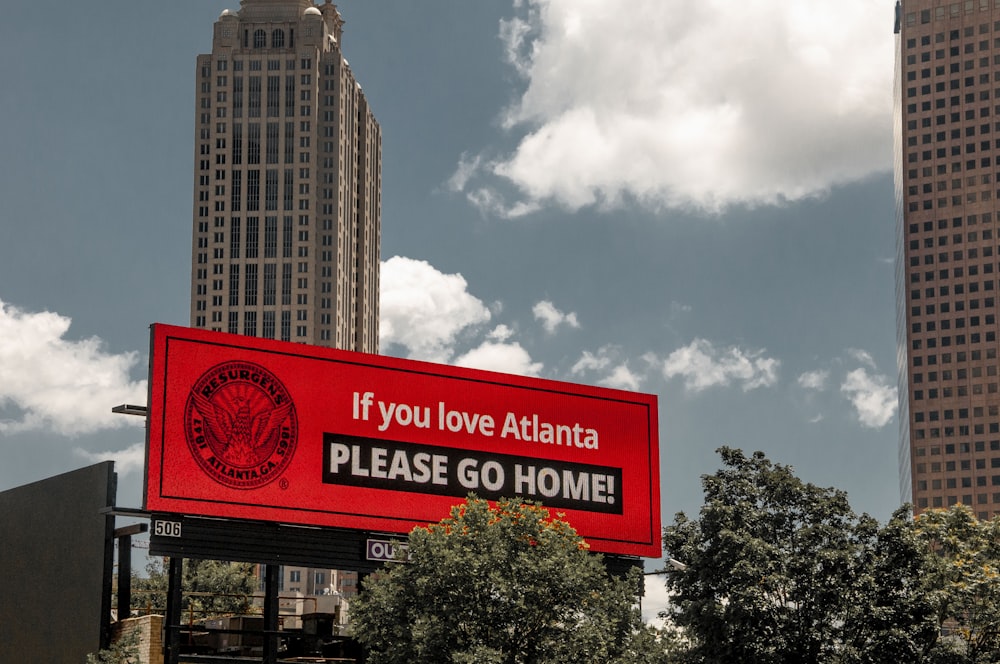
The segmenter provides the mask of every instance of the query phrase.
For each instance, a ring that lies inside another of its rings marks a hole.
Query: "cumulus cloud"
[[[490,321],[490,312],[482,302],[467,291],[467,281],[459,274],[444,274],[425,261],[396,256],[383,262],[381,268],[380,325],[380,344],[385,348],[395,345],[403,346],[411,358],[439,362],[447,362],[454,353],[453,345],[460,332],[469,327]]]
[[[797,380],[798,385],[805,389],[820,391],[825,389],[829,376],[829,371],[825,370],[815,370],[813,371],[805,372],[800,375]]]
[[[510,340],[515,331],[503,323],[485,333],[482,343],[452,360],[459,336],[488,322],[491,318],[490,311],[482,302],[467,291],[467,281],[459,274],[444,274],[425,261],[396,256],[382,263],[380,313],[380,342],[384,348],[396,344],[406,349],[409,357],[442,363],[451,361],[454,365],[531,376],[538,376],[543,365],[532,360],[529,353],[518,343]]]
[[[564,324],[574,328],[579,328],[580,326],[575,312],[563,313],[554,306],[552,302],[546,300],[542,300],[535,304],[532,310],[535,318],[541,322],[545,331],[551,334],[555,332],[559,325]]]
[[[507,340],[513,336],[514,332],[510,327],[504,324],[501,324],[497,326],[487,335],[489,339],[502,342]]]
[[[517,217],[551,203],[570,209],[638,200],[651,208],[692,207],[715,212],[737,204],[772,204],[819,195],[838,184],[852,181],[889,167],[892,72],[891,6],[878,0],[814,0],[810,2],[703,0],[682,5],[656,0],[609,3],[596,0],[517,0],[514,17],[501,23],[500,34],[510,63],[525,82],[519,97],[503,116],[518,143],[512,153],[464,155],[450,184],[489,213]]]
[[[145,467],[145,443],[137,443],[125,449],[117,451],[92,452],[79,448],[73,450],[77,455],[85,459],[90,463],[97,463],[101,461],[110,460],[115,462],[115,471],[121,475],[129,474],[136,471],[143,471]]]
[[[9,417],[0,420],[0,433],[46,430],[63,435],[79,435],[143,422],[111,413],[111,407],[123,403],[145,403],[147,391],[146,380],[131,380],[130,372],[140,358],[137,352],[114,354],[106,351],[101,340],[95,337],[79,340],[65,339],[72,319],[52,312],[28,312],[0,301],[0,398],[0,404]]]
[[[874,370],[876,366],[875,360],[869,352],[862,349],[851,348],[846,351],[849,357],[858,362]]]
[[[894,416],[898,407],[897,396],[897,388],[890,384],[886,376],[879,374],[871,374],[864,367],[849,371],[840,387],[841,392],[850,400],[856,412],[859,422],[864,426],[870,428],[881,428],[890,422]]]
[[[598,373],[602,376],[596,380],[597,384],[618,389],[636,391],[640,389],[642,378],[629,368],[628,363],[619,359],[620,350],[612,346],[604,346],[595,353],[588,351],[583,352],[580,359],[574,364],[570,371],[575,376]]]
[[[764,350],[749,351],[734,347],[718,349],[710,342],[704,339],[696,339],[687,346],[673,351],[662,364],[664,378],[683,377],[686,391],[699,392],[712,387],[724,387],[737,384],[745,391],[776,385],[780,360],[764,356]]]
[[[458,357],[453,363],[458,366],[515,374],[527,376],[539,376],[544,364],[532,361],[529,353],[519,344],[515,342],[486,341],[477,347]]]
[[[599,380],[598,383],[603,386],[626,390],[639,391],[641,384],[641,378],[630,369],[627,364],[619,364],[612,369],[609,374]]]

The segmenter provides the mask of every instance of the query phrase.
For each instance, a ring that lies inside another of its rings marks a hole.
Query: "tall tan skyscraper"
[[[311,0],[241,0],[239,11],[224,11],[215,24],[212,53],[197,58],[195,157],[191,298],[191,323],[193,327],[377,353],[381,197],[381,131],[341,50],[343,21],[334,4],[314,5]]]
[[[897,59],[895,93],[897,236],[897,317],[901,436],[900,445],[901,491],[918,511],[965,503],[984,519],[1000,512],[1000,392],[998,388],[997,296],[998,204],[1000,197],[1000,0],[904,0],[896,6]]]

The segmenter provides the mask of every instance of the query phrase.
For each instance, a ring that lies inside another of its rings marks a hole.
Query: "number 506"
[[[162,521],[158,520],[153,522],[153,535],[169,537],[181,537],[182,527],[181,522],[171,521]]]

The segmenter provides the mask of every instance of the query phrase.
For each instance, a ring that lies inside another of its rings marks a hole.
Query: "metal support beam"
[[[268,563],[265,567],[264,629],[264,637],[263,660],[264,664],[276,664],[278,660],[278,646],[279,608],[278,593],[280,566]]]
[[[118,619],[120,621],[130,618],[131,590],[131,535],[124,535],[117,538],[118,544]]]
[[[183,559],[178,557],[171,557],[169,562],[168,581],[167,606],[165,625],[164,652],[164,664],[178,664],[180,653],[180,633],[182,590]]]
[[[122,414],[140,416],[148,416],[148,407],[146,406],[129,404],[122,404],[112,408],[112,412],[116,414]]]
[[[114,529],[114,536],[118,542],[118,620],[121,621],[130,618],[131,614],[130,606],[131,602],[131,573],[132,569],[131,554],[132,535],[148,532],[148,523],[140,523]]]
[[[133,535],[143,533],[148,531],[148,523],[139,523],[114,529],[114,537],[119,538],[128,535]]]
[[[115,528],[115,517],[104,510],[116,503],[117,483],[117,476],[113,471],[108,474],[107,494],[105,505],[109,507],[103,508],[98,512],[104,516],[104,563],[101,602],[100,631],[99,642],[100,648],[105,649],[110,647],[112,638],[111,615],[113,592],[114,539],[113,535]]]

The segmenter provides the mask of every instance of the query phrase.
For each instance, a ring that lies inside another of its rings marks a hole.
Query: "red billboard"
[[[658,474],[657,398],[651,395],[156,324],[152,336],[145,510],[407,534],[414,526],[438,521],[470,492],[489,499],[514,496],[538,501],[564,516],[597,552],[652,557],[661,556]]]

